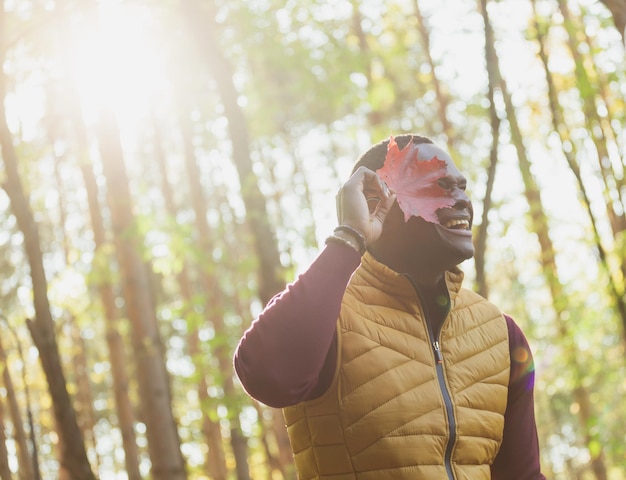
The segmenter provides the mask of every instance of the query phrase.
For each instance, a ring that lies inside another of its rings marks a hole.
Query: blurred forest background
[[[549,479],[626,479],[626,239],[626,139],[625,2],[621,0],[99,0],[2,0],[0,11],[0,223],[0,480],[67,479],[294,479],[281,413],[248,400],[233,375],[231,360],[236,341],[265,303],[309,264],[335,225],[334,196],[361,151],[394,133],[419,132],[446,146],[468,177],[475,210],[476,258],[464,264],[467,285],[492,299],[525,329],[535,354],[537,414],[544,472]]]

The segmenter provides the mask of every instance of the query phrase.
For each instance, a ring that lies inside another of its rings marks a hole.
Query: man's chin
[[[449,229],[437,224],[437,229],[441,240],[448,250],[450,255],[458,264],[473,257],[474,255],[474,247],[472,239],[472,234],[471,230],[461,230]]]
[[[460,255],[464,258],[458,263],[468,260],[474,257],[474,251],[472,248],[471,251],[465,252]]]

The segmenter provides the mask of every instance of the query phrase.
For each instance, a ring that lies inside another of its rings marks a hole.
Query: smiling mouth
[[[445,228],[455,230],[464,230],[469,231],[470,227],[469,220],[463,219],[453,219],[446,221],[443,225]]]

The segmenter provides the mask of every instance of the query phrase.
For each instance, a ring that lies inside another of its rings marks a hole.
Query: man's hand
[[[362,233],[367,246],[377,240],[381,236],[385,218],[394,202],[396,197],[375,172],[361,165],[339,191],[337,195],[337,212],[339,224],[348,226]]]

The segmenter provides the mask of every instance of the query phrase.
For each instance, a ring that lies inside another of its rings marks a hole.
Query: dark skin
[[[420,217],[412,217],[405,222],[403,213],[395,200],[395,196],[375,173],[361,166],[342,188],[338,200],[339,218],[340,224],[349,225],[363,234],[370,252],[376,259],[396,271],[407,275],[415,285],[434,330],[438,331],[448,311],[447,290],[444,279],[445,272],[473,255],[471,228],[473,213],[471,202],[465,191],[466,180],[454,164],[447,152],[432,144],[424,144],[420,146],[418,160],[429,160],[435,156],[447,162],[447,175],[437,181],[455,200],[453,207],[437,210],[439,224],[427,222]],[[352,240],[349,233],[344,233],[347,240]],[[373,203],[372,198],[380,199]]]

